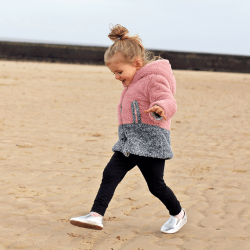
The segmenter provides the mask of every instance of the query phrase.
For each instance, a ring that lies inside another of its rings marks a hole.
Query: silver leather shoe
[[[187,215],[185,209],[181,209],[184,211],[184,217],[181,219],[179,219],[173,216],[171,216],[168,220],[161,228],[161,232],[166,233],[174,233],[178,231],[187,221]]]
[[[103,228],[103,216],[97,217],[92,216],[91,213],[90,214],[83,216],[71,218],[70,221],[71,224],[76,226],[86,228],[98,230],[102,230]]]

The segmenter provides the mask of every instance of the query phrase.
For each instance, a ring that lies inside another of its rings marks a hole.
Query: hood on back
[[[137,71],[134,77],[133,82],[135,82],[146,76],[153,75],[160,75],[167,79],[168,84],[168,87],[174,95],[176,92],[176,83],[175,78],[172,71],[171,66],[168,60],[157,60],[146,65]]]

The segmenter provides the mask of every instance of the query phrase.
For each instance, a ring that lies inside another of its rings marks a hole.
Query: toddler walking
[[[117,108],[119,125],[118,130],[119,139],[115,144],[112,149],[114,153],[104,170],[101,184],[90,213],[84,216],[76,217],[70,219],[70,223],[76,226],[99,230],[103,229],[103,217],[117,186],[128,172],[137,165],[146,181],[150,192],[159,199],[166,206],[171,216],[161,228],[162,233],[176,233],[187,221],[186,210],[181,207],[179,202],[170,188],[166,186],[163,178],[164,172],[165,160],[173,158],[170,142],[170,131],[171,117],[175,114],[177,107],[174,97],[176,90],[176,83],[169,62],[165,60],[150,59],[150,53],[146,51],[141,43],[141,39],[137,36],[130,36],[127,29],[120,25],[116,25],[111,30],[109,37],[114,42],[105,53],[104,60],[106,65],[120,82],[124,88]]]

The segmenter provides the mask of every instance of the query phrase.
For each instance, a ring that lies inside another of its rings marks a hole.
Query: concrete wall
[[[77,46],[67,45],[60,45],[44,44],[32,43],[10,42],[0,42],[0,59],[15,60],[56,62],[103,65],[103,57],[106,47]],[[167,51],[151,50],[157,55],[169,60],[173,69],[192,70],[210,71],[235,72],[250,73],[250,56],[221,55],[219,54],[193,53],[177,52]]]

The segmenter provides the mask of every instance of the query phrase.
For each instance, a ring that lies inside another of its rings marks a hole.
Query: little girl
[[[165,160],[171,159],[173,155],[170,144],[170,131],[171,117],[175,114],[177,107],[176,102],[173,96],[176,91],[176,83],[168,60],[156,60],[156,56],[150,61],[151,54],[145,50],[138,36],[129,36],[127,29],[120,25],[115,25],[108,36],[114,42],[105,53],[104,60],[106,65],[125,88],[122,92],[120,101],[117,108],[119,125],[118,129],[119,139],[115,144],[112,149],[114,153],[103,172],[103,179],[92,208],[90,214],[83,216],[71,218],[70,223],[76,226],[99,230],[103,229],[103,217],[116,188],[128,171],[129,171],[137,165],[146,181],[150,192],[159,199],[166,206],[171,216],[161,228],[162,233],[176,233],[187,221],[187,216],[185,211],[170,188],[166,186],[163,178],[164,172]]]

